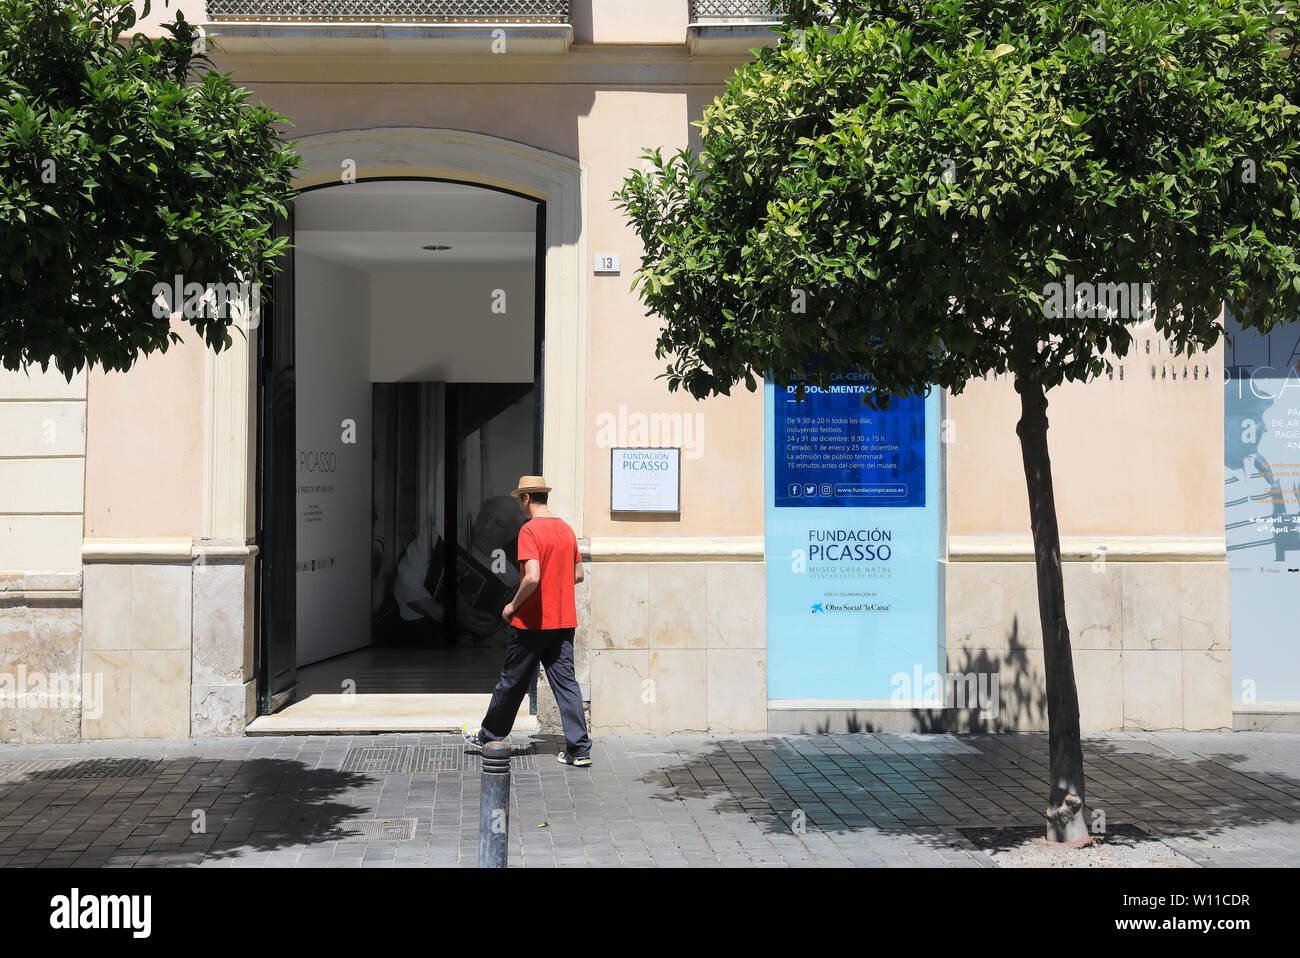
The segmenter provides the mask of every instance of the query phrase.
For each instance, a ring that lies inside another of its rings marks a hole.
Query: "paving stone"
[[[512,783],[510,864],[515,867],[993,867],[993,859],[963,841],[957,829],[1037,824],[1046,786],[1047,741],[1041,733],[923,736],[893,734],[612,736],[597,741],[591,771],[539,763],[537,771],[517,772]],[[364,745],[455,746],[457,736],[403,735],[85,743],[66,746],[0,746],[0,762],[79,761],[95,758],[144,758],[157,762],[147,777],[116,779],[30,779],[0,783],[0,867],[477,867],[478,781],[475,771],[360,775],[340,770],[350,749]],[[1111,733],[1084,736],[1090,806],[1106,811],[1108,822],[1136,824],[1197,865],[1300,866],[1300,734]],[[349,822],[364,819],[415,819],[414,837],[394,842],[339,841],[334,835]],[[559,750],[557,737],[538,735],[537,755]],[[194,809],[207,811],[207,833],[192,834]]]

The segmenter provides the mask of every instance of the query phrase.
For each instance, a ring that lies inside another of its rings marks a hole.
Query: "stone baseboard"
[[[1229,612],[1229,571],[1225,560],[1123,561],[1112,559],[1102,562],[1070,562],[1063,565],[1067,615],[1083,731],[1225,730],[1233,728]],[[946,603],[945,639],[947,670],[955,674],[996,672],[1000,680],[999,730],[1034,731],[1047,729],[1045,676],[1034,564],[1028,561],[959,561],[945,563]]]
[[[776,733],[805,734],[869,733],[919,733],[988,732],[997,730],[993,718],[982,715],[978,709],[923,709],[882,707],[878,708],[768,708],[768,731]]]
[[[594,735],[678,732],[764,732],[767,723],[766,564],[746,558],[719,562],[709,553],[687,562],[665,545],[665,559],[596,561],[591,568],[590,678]]]
[[[241,685],[191,686],[191,735],[195,737],[226,736],[237,736],[243,734],[248,723],[255,714],[256,706],[256,682],[250,681]]]
[[[1237,703],[1233,705],[1233,730],[1240,731],[1279,732],[1300,733],[1300,703],[1264,703],[1248,705]]]
[[[0,700],[0,743],[58,743],[79,741],[83,710],[88,702],[92,711],[101,705],[92,676],[88,687],[82,660],[83,624],[80,574],[48,575],[29,573],[5,573],[0,576],[0,692],[13,694]]]

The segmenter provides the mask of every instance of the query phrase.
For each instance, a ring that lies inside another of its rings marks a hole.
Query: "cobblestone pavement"
[[[957,829],[1034,824],[1046,793],[1046,735],[1025,733],[997,735],[852,734],[808,736],[606,736],[597,740],[589,770],[556,763],[557,738],[535,735],[533,752],[515,758],[510,823],[510,866],[909,866],[992,867],[992,860]],[[0,866],[392,867],[477,865],[478,758],[465,753],[456,735],[327,736],[0,746]],[[1300,865],[1300,734],[1129,733],[1085,736],[1088,805],[1104,813],[1106,825],[1135,825],[1201,865]]]

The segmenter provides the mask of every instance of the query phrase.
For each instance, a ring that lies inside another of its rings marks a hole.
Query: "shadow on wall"
[[[1046,731],[1047,727],[1047,695],[1041,672],[1031,661],[1029,650],[1020,639],[1019,619],[1016,615],[1007,638],[1007,649],[996,657],[987,650],[964,651],[955,672],[946,676],[944,699],[955,706],[941,709],[919,709],[875,710],[861,714],[850,712],[838,721],[827,720],[799,730],[801,734],[897,732],[941,733],[962,732]],[[980,703],[980,707],[957,707],[972,700]],[[890,712],[887,721],[879,718],[882,711]]]

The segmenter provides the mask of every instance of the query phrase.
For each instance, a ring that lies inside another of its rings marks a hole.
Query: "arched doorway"
[[[360,520],[347,512],[350,536],[325,531],[348,486],[364,486],[356,446],[374,451],[371,489],[391,490],[390,500],[369,499],[370,532],[387,527],[392,535],[372,534],[369,618],[413,612],[411,597],[395,597],[391,584],[402,577],[433,597],[439,576],[398,570],[408,549],[423,550],[400,516],[437,517],[450,535],[432,537],[430,567],[449,566],[452,594],[492,565],[493,551],[441,563],[464,545],[481,546],[493,515],[479,520],[486,499],[499,498],[500,472],[544,471],[564,484],[570,521],[581,529],[580,395],[585,344],[585,287],[577,279],[582,254],[581,169],[574,161],[477,135],[401,129],[323,135],[299,143],[309,168],[299,206],[292,294],[273,296],[273,327],[262,330],[260,507],[256,525],[261,571],[257,593],[259,714],[272,714],[298,697],[295,669],[324,652],[343,656],[377,637],[360,637],[354,549],[348,552],[348,599],[323,581],[341,571],[335,550],[317,544],[359,538]],[[487,309],[464,328],[517,348],[487,348],[445,326],[457,295]],[[520,403],[529,408],[533,440],[521,460],[517,442],[481,442],[483,432],[512,417],[521,429]],[[332,451],[305,435],[285,456],[286,403],[306,432],[344,444]],[[490,274],[522,259],[525,246],[532,255],[533,289]],[[420,258],[441,256],[460,291],[437,290]],[[522,340],[510,319],[535,326],[526,343],[530,377],[508,367]],[[388,668],[385,680],[417,691],[420,677],[438,679],[434,667],[406,675]],[[454,601],[440,628],[455,635],[458,606],[462,625],[483,610]],[[365,335],[338,314],[368,312]],[[341,691],[366,694],[364,676],[350,676]],[[286,540],[301,533],[315,545],[295,543],[291,578]],[[370,390],[368,415],[348,416],[346,405],[363,408],[363,386]],[[389,454],[383,464],[375,427],[382,420]],[[535,218],[528,238],[519,227],[524,204]],[[425,437],[403,451],[393,432]],[[481,665],[464,675],[467,690],[482,682]],[[303,342],[313,369],[291,360]],[[438,223],[427,213],[438,204],[453,210]],[[472,183],[437,176],[466,173],[475,165]],[[457,495],[473,508],[454,520]],[[465,442],[478,433],[471,469]],[[300,601],[298,585],[325,604]],[[295,529],[286,529],[290,486]],[[348,460],[348,482],[338,482],[342,461]],[[289,615],[286,591],[295,591],[294,614]],[[330,613],[341,602],[352,609],[346,616]],[[357,288],[358,273],[368,278],[364,295]],[[304,388],[318,397],[303,405]],[[304,285],[302,265],[315,277]]]

